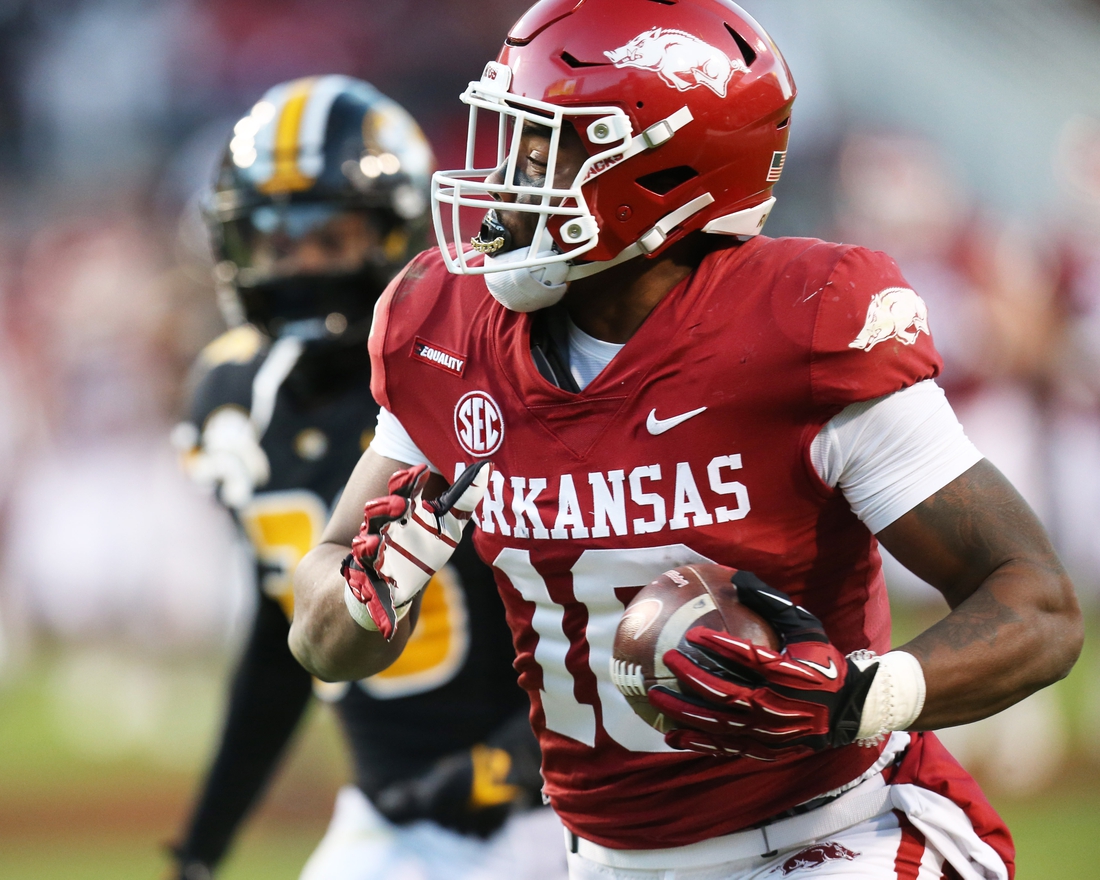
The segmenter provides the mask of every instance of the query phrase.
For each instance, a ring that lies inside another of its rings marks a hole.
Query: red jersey
[[[850,746],[774,763],[670,750],[660,734],[636,716],[609,678],[612,637],[625,605],[641,585],[676,565],[707,560],[752,571],[817,614],[840,651],[889,650],[889,607],[875,541],[839,493],[822,483],[809,461],[809,445],[824,423],[849,403],[881,396],[938,374],[941,364],[928,333],[923,305],[885,254],[815,240],[758,238],[708,254],[698,269],[666,296],[606,368],[579,394],[558,389],[539,374],[530,352],[531,315],[507,311],[491,297],[481,277],[448,275],[438,251],[422,254],[389,288],[377,310],[371,342],[374,395],[400,422],[429,460],[448,477],[479,458],[491,458],[495,470],[478,515],[477,550],[494,567],[512,630],[521,682],[532,698],[532,722],[542,746],[545,790],[567,828],[588,839],[618,849],[672,847],[741,829],[853,780],[874,763],[880,749]]]

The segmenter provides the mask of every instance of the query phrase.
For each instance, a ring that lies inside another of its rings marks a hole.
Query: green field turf
[[[998,807],[1013,833],[1017,844],[1017,880],[1086,880],[1100,876],[1100,787],[1094,785],[1088,790],[1054,792],[1024,801],[996,802]]]
[[[216,736],[228,658],[155,663],[147,658],[123,653],[55,648],[38,654],[20,670],[0,676],[0,880],[160,880],[168,866],[160,847],[176,835],[192,797],[195,781]],[[1022,797],[994,777],[983,780],[1016,837],[1020,880],[1082,880],[1100,876],[1100,743],[1096,731],[1100,718],[1097,684],[1100,656],[1091,638],[1074,673],[1051,692],[1065,711],[1066,761],[1053,779]],[[218,875],[218,880],[292,880],[323,833],[336,789],[346,777],[348,765],[328,709],[316,706],[280,776]],[[902,618],[897,628],[899,640],[928,621]],[[1047,748],[1047,743],[1029,740],[1014,744],[1022,753]]]
[[[167,864],[143,836],[128,836],[122,832],[107,837],[99,836],[86,840],[77,835],[46,845],[39,844],[25,845],[5,842],[0,857],[0,876],[6,880],[123,880],[142,878],[153,880],[163,877]],[[294,880],[316,841],[314,835],[283,828],[273,828],[247,835],[218,876],[219,880]]]
[[[1084,880],[1097,876],[1100,854],[1100,792],[1051,795],[1027,801],[998,804],[1017,838],[1019,880]],[[52,840],[17,841],[0,834],[0,878],[6,880],[123,880],[161,877],[165,864],[149,835],[120,832],[84,837],[78,831]],[[261,816],[243,837],[219,875],[219,880],[293,880],[318,839],[323,827],[296,827]]]
[[[154,665],[122,654],[105,663],[102,652],[48,651],[18,673],[0,680],[0,880],[121,880],[163,877],[168,864],[162,845],[177,837],[199,775],[218,730],[227,660]],[[339,737],[326,707],[316,706],[311,712],[286,765],[219,874],[219,880],[294,878],[325,830],[335,792],[348,773]],[[72,669],[92,670],[73,686]]]

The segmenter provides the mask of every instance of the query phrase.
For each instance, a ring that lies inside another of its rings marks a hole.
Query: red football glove
[[[820,620],[782,592],[767,585],[750,572],[740,571],[732,577],[742,604],[762,615],[780,636],[781,654],[704,626],[687,631],[687,649],[667,651],[663,660],[685,689],[681,695],[660,686],[649,691],[649,702],[680,727],[666,734],[666,741],[671,747],[711,753],[738,755],[768,761],[785,756],[849,744],[855,740],[866,697],[878,667],[858,654],[849,659],[830,643]]]
[[[483,461],[468,467],[444,493],[434,500],[424,501],[421,495],[430,475],[427,466],[419,465],[393,474],[388,482],[389,495],[368,501],[364,509],[364,521],[352,544],[352,552],[343,560],[341,572],[346,582],[345,603],[353,619],[366,629],[379,631],[388,640],[393,637],[399,620],[407,614],[415,597],[451,556],[473,511],[481,499],[488,481],[489,463]]]

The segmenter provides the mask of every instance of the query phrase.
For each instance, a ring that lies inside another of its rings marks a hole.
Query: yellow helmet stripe
[[[275,133],[274,154],[274,172],[270,178],[257,186],[258,191],[267,194],[299,191],[310,188],[315,179],[302,173],[299,166],[300,134],[303,115],[315,82],[315,78],[305,78],[290,84],[288,94],[278,116]]]

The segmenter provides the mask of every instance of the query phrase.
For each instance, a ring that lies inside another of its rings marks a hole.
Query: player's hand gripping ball
[[[779,636],[781,651],[740,635],[698,625],[687,632],[684,643],[664,654],[664,663],[681,687],[657,686],[648,692],[650,703],[677,727],[666,734],[666,743],[677,748],[770,761],[852,743],[856,739],[865,700],[879,666],[861,651],[846,656],[831,643],[820,620],[781,591],[768,586],[750,572],[739,571],[730,578],[740,604],[757,612]]]
[[[397,472],[390,477],[388,487],[390,494],[367,502],[362,526],[341,566],[341,571],[346,583],[345,604],[354,620],[365,629],[380,632],[387,640],[392,639],[398,623],[408,612],[416,596],[426,585],[432,576],[446,564],[461,538],[465,526],[484,493],[490,473],[489,462],[483,461],[470,466],[436,499],[425,501],[421,496],[430,475],[428,467],[420,465]]]
[[[673,649],[691,650],[684,637],[694,626],[731,634],[750,643],[778,649],[778,638],[762,617],[739,602],[736,589],[731,580],[737,570],[716,564],[692,564],[667,571],[640,590],[626,607],[615,634],[611,664],[612,680],[636,713],[649,724],[665,734],[674,729],[678,724],[654,706],[646,696],[657,685],[678,692],[681,685],[665,661],[666,654]]]

